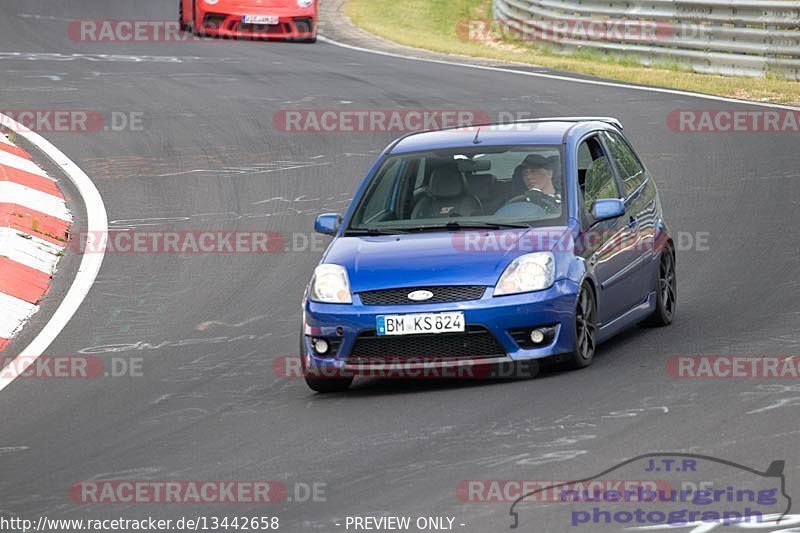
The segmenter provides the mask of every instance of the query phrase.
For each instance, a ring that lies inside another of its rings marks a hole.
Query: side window
[[[582,142],[578,150],[578,161],[579,183],[583,197],[586,214],[590,214],[594,203],[597,199],[614,198],[621,197],[615,180],[609,160],[597,138],[592,137]]]
[[[615,133],[604,132],[604,134],[608,148],[619,172],[626,197],[633,193],[645,181],[645,173],[644,169],[628,145],[620,135]]]

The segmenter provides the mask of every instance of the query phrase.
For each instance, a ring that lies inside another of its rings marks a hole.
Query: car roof
[[[558,118],[536,119],[498,124],[475,125],[466,127],[413,133],[398,140],[391,148],[390,153],[395,154],[466,147],[529,145],[558,145],[564,142],[566,133],[577,124],[586,125],[591,124],[606,129],[613,127],[621,131],[623,126],[617,119],[609,117],[562,117]],[[475,143],[476,135],[480,143]]]

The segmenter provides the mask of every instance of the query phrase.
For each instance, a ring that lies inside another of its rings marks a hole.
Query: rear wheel
[[[677,301],[677,283],[675,263],[675,255],[674,251],[671,247],[667,247],[662,252],[659,263],[659,274],[656,298],[656,308],[650,316],[642,322],[643,325],[651,327],[661,327],[669,325],[673,322],[675,314]]]
[[[576,304],[573,345],[573,351],[566,356],[566,367],[577,369],[587,367],[593,363],[597,342],[596,305],[593,289],[585,282],[581,287]]]

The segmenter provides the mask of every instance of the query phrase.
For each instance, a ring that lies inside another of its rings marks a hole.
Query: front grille
[[[396,336],[377,336],[375,331],[364,332],[358,336],[349,356],[348,363],[385,362],[400,359],[475,359],[501,357],[505,356],[506,352],[493,335],[483,326],[468,326],[467,331],[463,333]]]
[[[291,28],[288,23],[282,23],[275,25],[269,25],[253,24],[238,22],[235,31],[257,35],[278,35],[291,33]]]
[[[438,286],[436,287],[421,287],[379,290],[360,293],[361,300],[364,305],[401,305],[458,302],[463,301],[478,300],[483,296],[486,287],[482,286]],[[408,294],[420,290],[428,290],[434,295],[431,299],[423,301],[415,301],[408,298]]]

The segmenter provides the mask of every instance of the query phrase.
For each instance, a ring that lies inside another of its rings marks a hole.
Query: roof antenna
[[[479,140],[479,135],[481,130],[480,127],[479,127],[477,131],[473,140],[473,144],[480,144],[482,141]]]

